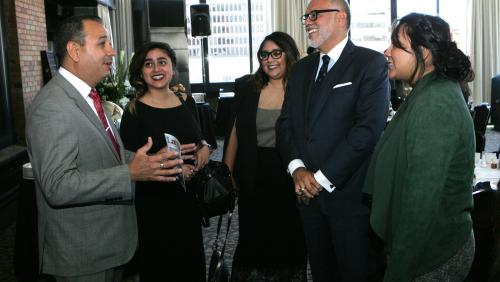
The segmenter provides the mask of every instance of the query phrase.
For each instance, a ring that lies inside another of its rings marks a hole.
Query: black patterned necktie
[[[328,71],[328,67],[330,59],[331,58],[327,55],[322,56],[322,60],[323,62],[315,82],[316,85],[319,85],[326,75]]]

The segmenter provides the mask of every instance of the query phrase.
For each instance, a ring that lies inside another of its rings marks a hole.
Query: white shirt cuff
[[[314,175],[314,177],[319,184],[326,190],[331,193],[336,188],[324,175],[319,169]]]
[[[293,176],[293,173],[297,168],[302,167],[306,167],[301,159],[294,159],[289,163],[288,167],[288,171],[291,176]]]

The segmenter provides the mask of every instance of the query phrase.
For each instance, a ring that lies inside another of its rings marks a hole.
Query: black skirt
[[[137,188],[136,207],[138,220],[139,242],[137,257],[141,282],[156,281],[205,281],[205,261],[200,213],[195,201],[194,194],[190,191],[185,192],[178,182],[161,184],[157,183],[142,183]]]
[[[291,177],[287,173],[282,164],[276,149],[258,147],[258,168],[255,187],[238,187],[242,189],[248,189],[252,191],[241,191],[238,205],[239,219],[239,240],[235,252],[232,269],[232,281],[262,280],[267,281],[306,281],[306,251],[303,230],[296,204],[296,198]]]

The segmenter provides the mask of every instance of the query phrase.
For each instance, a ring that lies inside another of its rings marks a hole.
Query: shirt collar
[[[348,41],[348,36],[346,36],[343,40],[338,43],[335,47],[330,50],[327,54],[333,61],[334,62],[336,62],[339,58]],[[326,54],[322,53],[320,54],[320,58],[321,58]]]
[[[68,80],[70,84],[74,86],[83,97],[85,99],[87,98],[90,93],[91,87],[86,83],[69,71],[62,67],[60,67],[58,71],[64,78]]]

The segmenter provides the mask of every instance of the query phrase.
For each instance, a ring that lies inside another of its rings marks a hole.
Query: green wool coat
[[[395,281],[400,282],[411,281],[420,275],[431,271],[451,258],[466,242],[472,231],[472,223],[470,213],[473,205],[472,194],[472,186],[474,166],[475,139],[472,119],[464,101],[458,83],[440,77],[434,71],[419,80],[384,132],[374,152],[365,182],[365,192],[372,194],[371,226],[378,236],[383,239],[388,261],[384,281]]]

